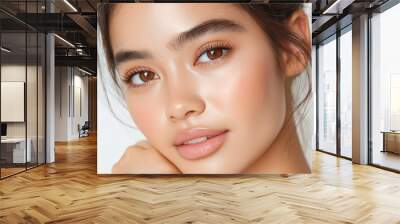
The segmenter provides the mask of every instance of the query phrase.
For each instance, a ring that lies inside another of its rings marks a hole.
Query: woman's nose
[[[201,96],[198,93],[194,87],[189,83],[181,80],[173,85],[169,87],[168,96],[168,108],[167,112],[168,114],[168,118],[174,121],[185,120],[192,116],[196,116],[202,113],[205,109],[205,103]]]

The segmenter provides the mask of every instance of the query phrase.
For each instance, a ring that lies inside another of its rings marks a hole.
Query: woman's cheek
[[[144,93],[139,96],[127,96],[127,103],[128,109],[135,124],[142,133],[148,138],[153,139],[158,133],[162,132],[162,122],[162,118],[165,116],[161,116],[162,111],[160,107],[161,103],[157,102],[155,97],[150,96],[146,96]]]
[[[254,55],[244,53],[234,59],[226,66],[221,68],[217,73],[223,74],[212,89],[219,89],[214,94],[210,94],[214,99],[215,104],[222,110],[224,110],[226,116],[231,117],[238,121],[252,120],[256,123],[255,119],[260,118],[261,113],[268,116],[276,105],[272,105],[277,100],[272,98],[275,97],[274,90],[278,91],[279,80],[271,76],[275,76],[273,66],[266,63],[269,61],[264,54],[259,61]]]

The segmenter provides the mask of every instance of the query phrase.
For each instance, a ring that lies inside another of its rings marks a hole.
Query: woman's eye
[[[148,82],[158,79],[159,79],[159,76],[153,72],[149,71],[141,71],[133,73],[130,79],[130,82],[135,86],[141,86],[147,83]]]
[[[215,60],[225,55],[229,50],[228,48],[218,47],[219,48],[214,48],[207,50],[200,55],[198,59],[198,63],[205,63],[210,61]]]

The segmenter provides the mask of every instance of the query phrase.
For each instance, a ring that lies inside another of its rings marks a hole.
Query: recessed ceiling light
[[[78,12],[78,11],[68,0],[64,0],[64,1],[73,11]]]
[[[79,70],[84,73],[90,75],[90,76],[93,75],[93,74],[85,70],[78,67],[78,71]]]
[[[342,14],[344,9],[353,3],[356,0],[336,0],[330,5],[322,12],[323,15],[330,14]]]
[[[4,47],[1,47],[1,49],[0,47],[1,51],[3,51],[7,53],[10,53],[12,51]]]
[[[60,36],[56,34],[53,35],[68,45],[74,48],[75,48],[75,45],[74,45],[70,42]]]

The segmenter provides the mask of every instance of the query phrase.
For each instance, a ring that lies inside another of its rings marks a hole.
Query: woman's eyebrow
[[[186,43],[200,37],[205,34],[211,32],[220,32],[225,31],[238,32],[242,32],[246,30],[243,26],[231,20],[225,19],[210,19],[199,24],[187,31],[181,33],[174,39],[168,43],[168,46],[176,50],[180,48]],[[116,66],[124,62],[132,60],[141,59],[147,59],[152,58],[152,54],[148,51],[126,50],[122,50],[124,51],[117,52],[114,58],[114,62]]]
[[[184,44],[210,32],[218,32],[225,31],[238,32],[242,32],[246,30],[243,26],[231,20],[225,19],[210,19],[199,24],[187,31],[180,33],[177,38],[169,42],[168,46],[176,50],[182,47]]]
[[[150,52],[146,51],[125,50],[117,53],[114,57],[114,62],[116,66],[117,66],[122,63],[130,60],[141,59],[145,59],[152,58],[152,56]]]

